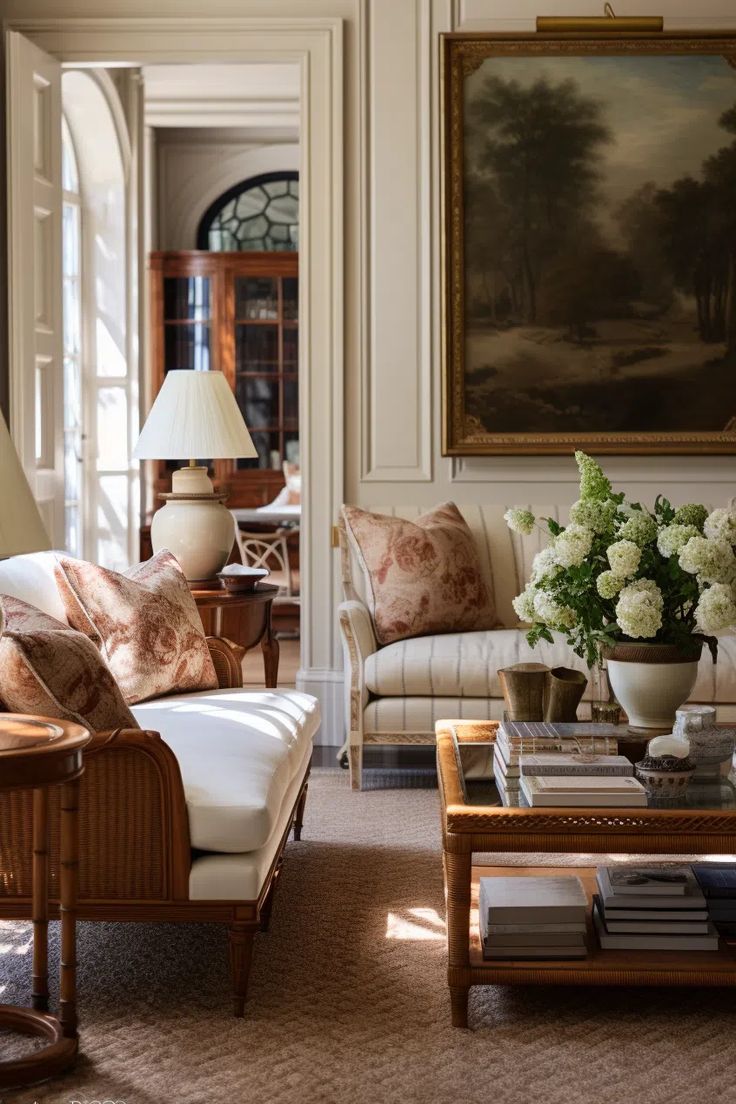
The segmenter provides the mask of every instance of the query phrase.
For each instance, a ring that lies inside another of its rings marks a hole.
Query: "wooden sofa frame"
[[[96,733],[84,754],[85,772],[80,782],[79,919],[117,921],[216,922],[227,924],[234,1014],[243,1016],[256,932],[267,930],[287,838],[293,826],[295,839],[300,840],[309,776],[308,766],[275,857],[257,900],[189,900],[189,877],[192,858],[186,802],[179,766],[174,753],[154,730],[120,729]],[[32,790],[0,794],[0,919],[30,919],[33,872]],[[207,637],[221,690],[242,687],[242,649],[223,638]],[[59,841],[52,828],[50,850],[49,890],[51,919],[59,916]],[[58,824],[58,792],[51,797],[50,825]]]

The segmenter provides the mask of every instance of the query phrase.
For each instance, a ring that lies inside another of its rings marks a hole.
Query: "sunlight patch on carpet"
[[[445,922],[438,914],[436,909],[417,907],[405,910],[403,914],[388,912],[387,919],[386,938],[391,939],[419,941],[434,940],[444,940],[446,931]]]

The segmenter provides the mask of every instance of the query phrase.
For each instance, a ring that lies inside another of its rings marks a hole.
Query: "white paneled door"
[[[62,272],[61,89],[61,64],[17,32],[7,33],[8,148],[10,387],[11,433],[54,547],[64,546],[63,369]]]

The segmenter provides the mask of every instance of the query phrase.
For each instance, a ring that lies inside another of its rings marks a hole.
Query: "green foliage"
[[[684,651],[692,651],[694,644],[713,642],[697,631],[696,610],[703,585],[696,576],[683,570],[676,555],[665,556],[657,548],[657,537],[660,531],[675,522],[682,512],[687,518],[698,517],[701,531],[707,511],[694,504],[677,511],[664,496],[658,495],[650,511],[639,503],[626,503],[623,493],[612,491],[604,474],[595,461],[581,453],[575,455],[581,474],[581,500],[584,492],[602,494],[606,484],[610,487],[605,501],[611,501],[619,512],[619,526],[634,515],[638,525],[654,531],[640,544],[641,558],[634,577],[623,580],[621,586],[632,585],[634,590],[638,580],[647,580],[647,586],[655,585],[662,597],[661,625],[650,642],[674,644]],[[553,630],[562,631],[573,650],[591,665],[599,662],[603,649],[628,638],[618,624],[616,607],[620,597],[619,591],[610,598],[601,596],[596,586],[599,575],[611,571],[607,551],[616,538],[610,531],[591,532],[591,549],[581,562],[559,568],[532,580],[529,588],[542,590],[549,601],[550,617],[560,610],[566,611],[563,625],[548,623],[541,619],[536,620],[526,635],[529,644],[535,647],[541,640],[552,641]],[[552,547],[565,529],[552,519],[546,519]]]
[[[597,194],[599,152],[613,138],[603,119],[600,101],[582,94],[573,79],[554,82],[544,75],[529,86],[490,75],[470,105],[468,115],[474,152],[466,179],[466,206],[469,218],[467,240],[483,247],[470,257],[486,272],[492,255],[493,269],[487,284],[487,309],[493,319],[511,316],[527,322],[539,321],[540,288],[554,285],[548,275],[564,251],[568,256],[574,244],[577,264],[581,243],[606,248],[587,214],[593,209]],[[580,324],[592,309],[586,297],[595,295],[595,280],[581,284],[567,294],[568,304],[560,308],[572,326]],[[580,303],[570,305],[577,295]],[[486,247],[493,239],[493,251]]]

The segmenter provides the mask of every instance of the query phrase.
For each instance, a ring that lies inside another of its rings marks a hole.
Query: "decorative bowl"
[[[223,587],[231,593],[247,593],[255,591],[261,581],[269,575],[269,571],[264,568],[253,568],[237,565],[231,565],[231,569],[218,573],[218,577]],[[233,571],[235,567],[239,568]]]
[[[673,756],[646,756],[635,764],[635,775],[651,797],[668,799],[680,797],[685,791],[695,770],[696,763],[690,757],[680,758]]]

